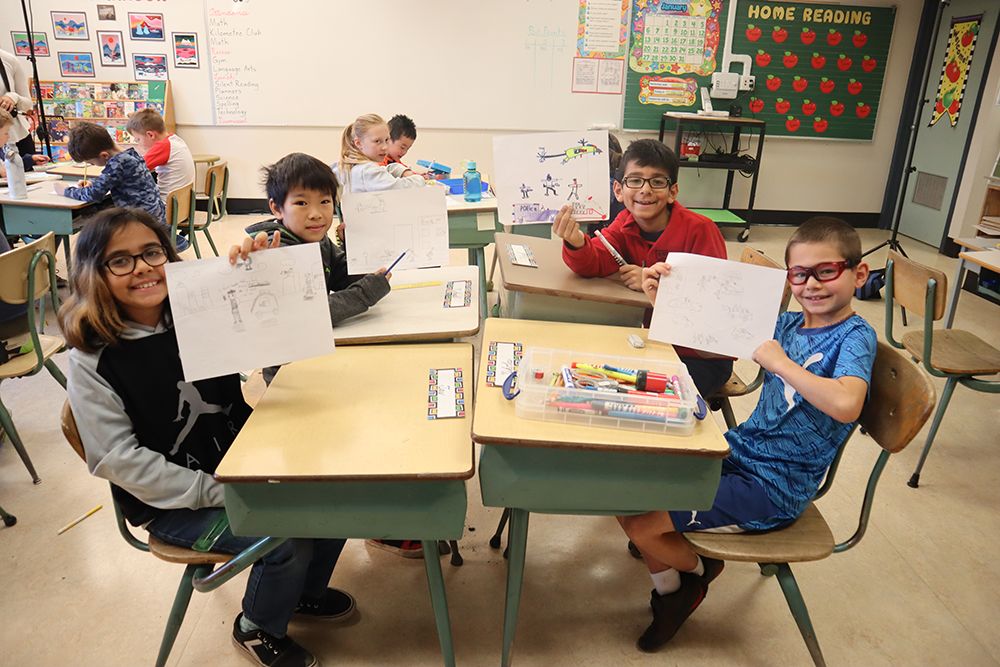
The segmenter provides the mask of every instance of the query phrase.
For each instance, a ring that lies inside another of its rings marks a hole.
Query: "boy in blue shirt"
[[[70,130],[67,148],[73,160],[104,168],[102,174],[91,181],[81,181],[76,188],[64,182],[56,182],[52,185],[57,193],[80,201],[101,202],[109,192],[116,207],[139,208],[149,213],[161,224],[167,226],[165,205],[154,180],[142,157],[132,148],[123,151],[112,139],[105,128],[91,122],[77,122]],[[186,250],[190,244],[185,237],[178,235],[176,241],[178,253]]]
[[[791,524],[811,502],[839,446],[859,416],[866,400],[877,343],[875,331],[852,310],[851,299],[868,278],[868,266],[862,262],[860,238],[845,221],[819,216],[800,225],[788,242],[785,258],[794,297],[802,307],[802,312],[786,312],[777,319],[775,339],[759,345],[752,358],[767,371],[759,402],[749,420],[725,433],[732,453],[723,463],[719,488],[712,508],[707,511],[657,511],[618,519],[626,533],[641,552],[654,582],[651,603],[655,619],[638,641],[640,650],[652,652],[668,642],[705,596],[709,583],[723,571],[723,561],[698,557],[679,533],[688,531],[735,532],[780,528]],[[643,289],[654,303],[659,279],[669,279],[670,264],[660,262],[643,271]]]

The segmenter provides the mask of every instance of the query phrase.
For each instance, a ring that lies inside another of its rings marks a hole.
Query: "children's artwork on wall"
[[[84,12],[59,12],[53,11],[51,14],[55,39],[80,40],[89,40],[86,15]]]
[[[164,41],[163,18],[162,14],[143,13],[129,13],[128,18],[131,38],[134,40],[147,40]]]
[[[115,6],[108,4],[97,4],[98,20],[105,21],[114,21],[116,18]]]
[[[330,318],[322,260],[318,244],[303,244],[252,253],[247,260],[231,265],[226,257],[171,263],[165,266],[167,283],[171,296],[170,304],[186,382],[330,354],[334,352],[334,336]]]
[[[934,110],[928,126],[932,126],[946,114],[953,128],[957,123],[980,26],[982,15],[952,19],[952,23],[941,76],[937,91]]]
[[[396,267],[400,269],[408,269],[449,265],[448,249],[449,241],[445,190],[434,185],[421,188],[393,190],[358,194],[344,194],[342,202],[349,274],[369,273],[391,265],[404,250],[409,250]]]
[[[610,204],[610,184],[607,130],[498,136],[494,138],[494,162],[497,170],[495,190],[497,194],[499,219],[502,224],[511,225],[552,222],[562,205],[573,205],[575,219],[582,221],[601,220],[607,217]]]
[[[91,53],[70,53],[58,52],[60,75],[64,77],[94,77],[95,73],[93,59]]]
[[[24,56],[30,56],[31,54],[26,32],[11,31],[15,55]],[[34,50],[34,56],[50,56],[48,40],[45,32],[33,32]]]
[[[123,49],[122,31],[97,31],[96,33],[98,40],[100,56],[100,61],[103,66],[122,67],[126,67],[125,56]]]
[[[133,57],[134,73],[136,80],[168,80],[167,67],[167,60],[165,54],[141,54],[135,53]]]
[[[172,40],[175,63],[175,67],[186,68],[199,68],[199,56],[197,46],[197,37],[196,33],[172,33]]]
[[[754,350],[765,341],[772,340],[787,273],[782,270],[686,253],[670,253],[666,260],[671,266],[670,275],[660,279],[649,332],[649,339],[732,357],[750,359]]]

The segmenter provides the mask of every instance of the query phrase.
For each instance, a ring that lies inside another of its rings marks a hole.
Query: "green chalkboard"
[[[750,56],[754,60],[750,72],[757,79],[754,92],[740,93],[737,101],[746,116],[766,120],[768,135],[870,140],[873,136],[895,17],[895,8],[803,3],[738,1],[731,52]],[[712,72],[720,70],[730,0],[634,0],[624,114],[625,129],[658,130],[662,113],[669,111],[696,111],[702,108],[698,96],[650,96],[650,81],[665,91],[668,85],[696,91],[698,87],[709,86]],[[706,17],[706,57],[704,65],[693,70],[689,64],[652,63],[660,72],[650,73],[645,51],[647,23],[666,24],[672,28],[678,17],[693,15]],[[715,108],[725,109],[731,102],[715,98]],[[729,71],[740,72],[743,66],[734,62]]]
[[[751,116],[767,121],[767,135],[799,136],[863,140],[872,140],[883,86],[886,63],[894,25],[895,8],[815,4],[738,2],[732,51],[752,55],[754,62],[755,89],[744,108]]]

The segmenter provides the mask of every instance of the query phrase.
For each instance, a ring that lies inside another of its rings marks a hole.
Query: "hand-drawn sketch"
[[[495,181],[500,219],[503,224],[525,224],[553,221],[564,199],[572,204],[575,218],[582,221],[606,219],[610,201],[608,189],[609,171],[607,156],[607,131],[586,131],[582,132],[560,132],[494,137],[494,158],[497,175]]]
[[[754,350],[762,343],[772,338],[785,282],[785,272],[780,270],[685,253],[670,253],[665,261],[671,265],[670,274],[661,278],[649,332],[650,339],[733,357],[751,358]]]
[[[305,244],[257,252],[232,266],[227,257],[170,263],[165,267],[170,303],[186,381],[191,382],[247,369],[280,364],[333,352],[333,333],[326,299],[315,297],[325,286],[318,244]]]
[[[351,274],[370,273],[389,266],[407,247],[411,250],[403,258],[397,268],[404,269],[443,266],[449,264],[447,211],[444,188],[427,186],[423,188],[384,191],[375,193],[345,194],[342,203],[349,270]]]

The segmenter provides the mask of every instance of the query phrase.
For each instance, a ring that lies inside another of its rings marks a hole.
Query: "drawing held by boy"
[[[679,533],[690,531],[735,532],[781,528],[791,524],[806,508],[815,495],[842,441],[847,437],[866,400],[877,344],[876,332],[852,310],[851,301],[855,290],[867,280],[868,266],[862,262],[860,238],[848,224],[835,218],[817,217],[802,224],[789,240],[785,258],[793,294],[803,312],[786,312],[777,319],[775,338],[760,345],[752,357],[767,371],[758,404],[748,420],[724,434],[732,453],[723,463],[721,481],[712,508],[707,511],[661,511],[619,518],[623,529],[642,554],[654,583],[651,601],[655,619],[637,643],[641,650],[652,651],[667,643],[703,599],[710,583],[723,569],[722,562],[697,556]],[[661,262],[644,270],[643,289],[654,303],[661,280],[669,280],[670,265]]]

